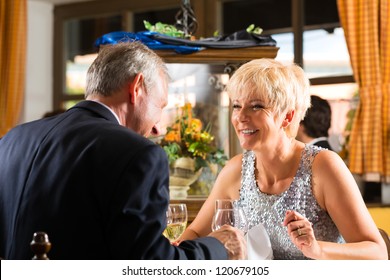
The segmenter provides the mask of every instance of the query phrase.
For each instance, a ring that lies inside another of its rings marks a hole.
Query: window
[[[174,21],[176,13],[180,7],[180,2],[175,0],[159,1],[145,1],[145,3],[130,3],[131,1],[124,0],[113,2],[107,1],[103,3],[92,3],[88,2],[57,6],[54,11],[55,17],[54,50],[54,76],[53,105],[54,109],[63,108],[69,108],[84,98],[85,82],[85,76],[88,68],[97,54],[94,45],[95,40],[104,34],[115,31],[130,31],[134,32],[144,30],[143,24],[143,20],[147,20],[153,23],[158,21],[165,22],[169,17]]]
[[[86,73],[88,68],[95,57],[96,50],[93,43],[96,39],[104,34],[122,29],[122,24],[123,16],[119,14],[114,15],[97,17],[90,18],[74,19],[65,20],[64,24],[64,39],[63,54],[65,66],[65,77],[63,91],[63,95],[64,103],[63,107],[68,108],[72,106],[84,97]]]

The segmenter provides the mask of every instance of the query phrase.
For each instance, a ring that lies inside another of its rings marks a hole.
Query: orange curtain
[[[26,0],[0,0],[0,138],[9,130],[16,125],[19,120],[24,98],[25,82],[26,55],[27,35],[27,4]]]
[[[337,0],[341,24],[343,28],[351,60],[355,80],[358,81],[360,100],[356,113],[352,128],[350,139],[350,150],[349,167],[351,172],[364,175],[365,179],[371,181],[390,181],[390,81],[390,0]]]

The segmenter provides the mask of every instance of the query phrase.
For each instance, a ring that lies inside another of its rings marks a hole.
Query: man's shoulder
[[[333,150],[331,146],[330,147],[330,143],[326,140],[320,140],[312,143],[314,144],[313,145],[328,149],[329,150]]]

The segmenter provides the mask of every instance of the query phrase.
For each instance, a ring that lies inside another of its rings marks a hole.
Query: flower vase
[[[171,165],[169,181],[170,197],[172,199],[182,199],[187,198],[188,194],[188,190],[190,189],[190,185],[194,183],[199,177],[201,175],[202,169],[195,171],[195,163],[194,159],[187,157],[177,158]]]
[[[188,190],[188,195],[192,196],[203,197],[207,197],[210,193],[216,179],[217,175],[219,172],[219,166],[216,164],[212,163],[202,169],[202,172],[199,177],[190,187],[189,192]]]

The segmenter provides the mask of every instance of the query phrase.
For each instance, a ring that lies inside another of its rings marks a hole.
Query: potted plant
[[[183,107],[179,108],[176,118],[173,124],[167,127],[167,133],[160,143],[167,154],[170,166],[170,184],[171,192],[181,191],[180,196],[185,196],[184,191],[188,190],[190,185],[194,183],[199,177],[203,168],[209,168],[212,172],[216,173],[219,167],[223,167],[227,158],[222,149],[218,149],[215,144],[214,137],[211,133],[211,125],[208,124],[204,129],[200,119],[194,117],[191,104],[187,102]]]

